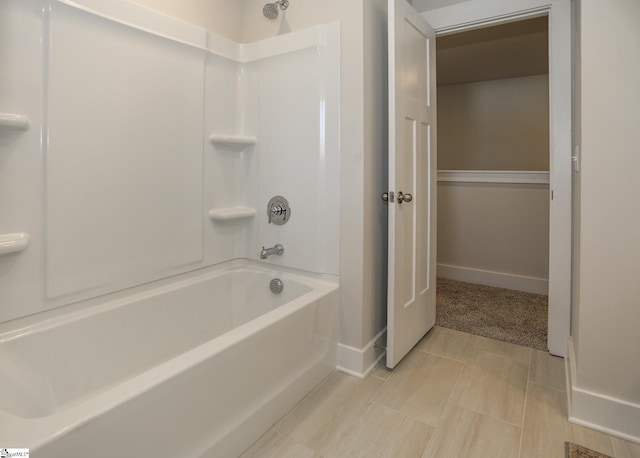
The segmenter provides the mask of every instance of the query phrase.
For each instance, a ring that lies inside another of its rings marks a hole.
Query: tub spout
[[[279,244],[274,245],[276,246],[270,248],[266,248],[263,246],[261,251],[260,254],[260,259],[267,259],[269,256],[274,255],[281,255],[284,253],[284,249],[283,245]]]

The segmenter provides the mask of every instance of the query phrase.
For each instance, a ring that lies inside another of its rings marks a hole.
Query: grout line
[[[530,380],[532,363],[533,359],[533,350],[531,350],[529,360],[528,370],[525,388],[525,395],[523,408],[522,421],[520,440],[520,444],[518,454],[518,458],[522,456],[522,452],[524,432],[525,421],[527,405],[528,395],[529,395],[528,391]]]
[[[525,346],[499,340],[494,338],[482,336],[462,331],[453,330],[448,328],[440,328],[445,329],[470,336],[472,339],[468,345],[474,350],[476,350],[474,342],[479,338],[490,340],[500,344],[509,345],[525,348],[530,351],[528,358],[530,363],[532,356],[532,354],[535,349],[530,346]],[[476,348],[487,353],[493,354],[526,364],[528,362],[517,358],[486,349],[480,348]],[[414,347],[413,350],[419,351],[423,353],[427,353],[431,355],[442,357],[448,359],[465,363],[467,361],[464,361],[440,354],[435,353],[421,348]]]
[[[523,426],[520,426],[507,420],[502,419],[492,415],[485,412],[480,411],[470,407],[458,404],[454,402],[447,401],[447,403],[457,407],[479,415],[481,415],[496,421],[512,426],[518,429],[523,430]]]
[[[555,392],[562,393],[566,395],[567,391],[563,389],[560,389],[552,387],[533,381],[529,380],[528,384],[537,386],[546,389],[551,390]]]
[[[372,404],[372,400],[385,384],[383,382],[366,400],[366,401],[356,413],[351,420],[344,425],[342,432],[338,433],[338,436],[333,438],[331,442],[323,440],[321,445],[329,445],[325,453],[331,453],[334,448],[340,443],[345,434],[357,425],[362,419],[365,412],[370,404]],[[320,455],[320,451],[305,444],[305,446],[313,450],[314,453]],[[364,383],[364,379],[359,381],[360,385]],[[352,410],[355,406],[351,406]]]
[[[398,410],[376,401],[370,399],[369,403],[379,406],[391,411],[400,415],[404,418],[420,423],[434,429],[434,430],[438,427],[425,421],[414,417]]]
[[[481,349],[474,349],[472,350],[478,352],[478,351],[510,361],[519,364],[527,364],[527,374],[525,387],[522,424],[519,425],[511,422],[477,410],[469,407],[457,404],[451,400],[451,397],[457,387],[459,381],[467,367],[467,363],[463,363],[465,364],[462,371],[455,384],[447,401],[448,403],[472,412],[491,418],[518,428],[523,430],[524,422],[524,413],[526,405],[527,391],[529,380],[529,376],[531,365],[523,361],[514,359],[500,354]],[[521,442],[522,440],[522,434],[521,436]]]
[[[378,379],[382,380],[386,383],[393,374],[393,369],[389,369],[385,367],[387,366],[385,365],[383,366],[389,376],[386,379],[381,376],[374,374],[374,372],[376,369],[376,367],[373,368],[365,378],[370,377],[374,377]],[[375,366],[380,365],[381,365],[380,361],[378,361]]]
[[[449,356],[444,355],[421,349],[415,348],[411,351],[415,350],[425,354],[442,358],[457,362],[459,363],[466,364],[466,361],[461,361],[463,360],[453,358]]]
[[[354,410],[355,413],[352,419],[344,425],[343,432],[349,431],[353,427],[361,420],[363,415],[369,404],[371,404],[372,400],[386,382],[384,380],[377,389],[369,395],[362,405],[360,409],[355,409],[355,404],[349,407]],[[297,443],[302,445],[307,448],[312,450],[315,454],[320,455],[320,451],[285,432],[276,429],[276,431],[292,439]],[[323,440],[320,445],[323,446],[328,445],[328,452],[332,450],[340,441],[343,436],[340,435],[333,438],[333,441],[329,441]],[[350,390],[348,394],[352,394],[357,390],[361,389],[362,383],[363,385],[368,378],[357,380],[357,386]],[[341,406],[333,410],[333,414],[343,407]],[[331,394],[329,394],[322,397],[323,402]],[[288,416],[293,410],[292,408],[284,417]],[[352,378],[352,377],[345,374],[345,376]]]
[[[368,400],[368,402],[371,402],[375,397],[382,389],[388,381],[389,380],[377,379],[383,381],[375,392],[372,393]]]
[[[501,419],[486,413],[478,411],[468,407],[456,404],[456,403],[447,401],[449,402],[446,403],[451,405],[464,410],[487,418],[518,429],[523,431],[523,428],[517,425],[506,420]],[[513,457],[516,458],[518,457]]]
[[[293,411],[300,407],[303,403],[308,401],[325,383],[328,383],[329,379],[334,376],[338,376],[343,373],[335,370],[328,375],[319,383],[308,393],[299,401],[275,422],[270,428],[281,434],[283,434],[297,441],[293,436],[291,436],[286,432],[281,430],[280,427],[282,426],[283,420],[289,416]],[[326,394],[323,398],[326,398]]]
[[[386,382],[388,379],[387,377],[386,379],[380,376],[373,374],[369,374],[369,376],[377,379],[381,380],[386,383]]]
[[[370,402],[384,407],[400,414],[408,418],[422,423],[430,427],[434,428],[434,435],[437,428],[439,427],[440,419],[444,411],[444,406],[441,411],[435,423],[437,424],[432,424],[403,413],[400,411],[373,400],[375,395],[371,398]],[[445,402],[445,407],[452,394],[455,387],[460,379],[466,365],[466,362],[456,360],[421,350],[414,347],[411,351],[412,352],[416,350],[429,355],[449,360],[463,365],[459,374],[456,379],[454,386]],[[395,374],[392,372],[387,380],[386,379],[380,388],[376,393],[377,394],[391,378]],[[416,376],[413,373],[411,376],[412,377]]]
[[[468,361],[463,361],[459,359],[457,359],[442,355],[425,351],[422,351],[422,352],[431,356],[433,356],[449,360],[450,361],[456,362],[464,365]]]
[[[451,398],[457,387],[463,374],[467,367],[467,361],[462,362],[463,365],[450,393],[441,412],[437,420],[437,424],[436,428],[440,428],[441,418],[446,408],[447,404],[457,405],[451,402]],[[474,337],[471,341],[475,340],[475,335]]]
[[[478,348],[473,350],[478,351],[491,355],[496,356],[505,359],[518,363],[522,364],[526,364],[529,368],[530,364],[530,362],[529,362],[518,359],[488,350],[486,349]],[[531,357],[529,357],[529,361],[531,360]]]

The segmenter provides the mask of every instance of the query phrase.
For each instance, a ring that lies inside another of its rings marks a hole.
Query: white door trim
[[[550,129],[550,191],[554,194],[550,203],[549,309],[548,330],[548,348],[553,355],[566,356],[567,339],[570,335],[571,291],[571,257],[572,235],[571,229],[572,133],[572,81],[571,0],[473,0],[420,14],[435,28],[437,35],[441,35],[499,23],[509,22],[535,16],[549,15],[549,89]]]

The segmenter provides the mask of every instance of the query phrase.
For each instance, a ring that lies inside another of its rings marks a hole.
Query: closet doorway
[[[439,324],[448,327],[546,350],[547,298],[549,285],[550,151],[548,16],[544,15],[437,37],[438,127],[438,254]]]

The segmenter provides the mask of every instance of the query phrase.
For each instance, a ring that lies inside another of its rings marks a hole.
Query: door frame
[[[549,274],[548,347],[552,354],[566,357],[567,342],[570,332],[571,313],[572,245],[572,29],[570,0],[472,0],[450,6],[420,13],[435,30],[437,36],[546,15],[549,19],[549,73],[550,181]]]

